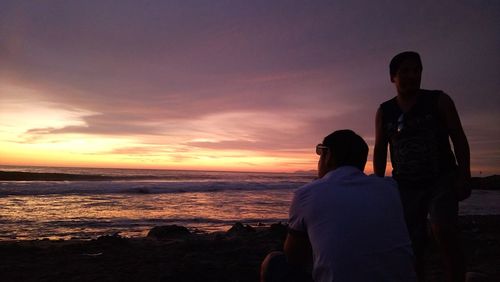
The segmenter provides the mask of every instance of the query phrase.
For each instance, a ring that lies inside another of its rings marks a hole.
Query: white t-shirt
[[[416,281],[411,245],[404,219],[403,211],[396,182],[390,178],[382,178],[375,176],[368,176],[358,169],[351,166],[344,166],[331,171],[322,178],[303,186],[296,191],[289,211],[289,228],[301,232],[306,232],[311,242],[313,253],[313,280],[318,281]]]

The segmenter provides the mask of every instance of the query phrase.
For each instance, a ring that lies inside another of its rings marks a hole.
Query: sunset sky
[[[317,160],[313,147],[333,130],[349,128],[360,134],[370,144],[369,173],[374,139],[374,116],[378,105],[396,94],[388,73],[389,60],[397,53],[413,49],[421,54],[424,66],[422,88],[442,89],[454,99],[470,144],[473,174],[500,174],[500,1],[485,0],[407,1],[137,1],[1,1],[0,5],[0,165],[23,165],[228,170],[253,171],[294,171],[315,169]]]

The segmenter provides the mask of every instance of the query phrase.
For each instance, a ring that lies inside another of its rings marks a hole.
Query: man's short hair
[[[322,144],[331,150],[332,160],[332,164],[334,168],[347,165],[354,166],[363,171],[366,163],[369,149],[367,144],[361,137],[351,130],[345,129],[336,131],[325,137]]]
[[[400,53],[393,57],[390,63],[390,77],[393,78],[399,70],[400,66],[405,60],[409,59],[417,61],[420,66],[421,71],[423,67],[422,64],[420,56],[417,52],[411,51],[406,51],[401,53]]]

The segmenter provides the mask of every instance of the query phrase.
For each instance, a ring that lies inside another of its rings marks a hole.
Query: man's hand
[[[470,179],[460,176],[455,180],[455,181],[454,185],[458,201],[462,201],[470,197],[471,193],[471,190]]]

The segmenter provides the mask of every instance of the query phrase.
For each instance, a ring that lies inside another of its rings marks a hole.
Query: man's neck
[[[417,101],[418,91],[414,91],[416,92],[406,92],[404,93],[398,92],[396,99],[397,102],[402,111],[405,112],[409,111]]]

